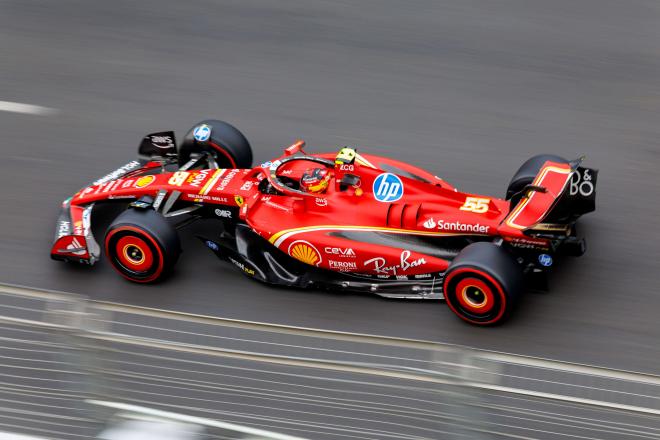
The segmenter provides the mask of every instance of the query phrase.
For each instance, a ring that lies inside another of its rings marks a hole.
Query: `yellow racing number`
[[[175,186],[181,186],[186,180],[190,173],[182,171],[176,171],[170,178],[168,182],[168,184]]]
[[[476,213],[484,213],[488,211],[489,207],[490,199],[486,198],[466,197],[464,204],[460,208],[460,210],[473,212]]]

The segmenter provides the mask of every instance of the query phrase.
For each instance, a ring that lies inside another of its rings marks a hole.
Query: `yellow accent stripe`
[[[442,236],[465,235],[489,235],[480,233],[471,233],[467,234],[462,231],[452,232],[436,231],[426,231],[403,229],[385,227],[369,226],[334,225],[319,225],[315,226],[311,226],[298,228],[294,228],[280,231],[272,235],[268,241],[278,247],[281,243],[277,243],[280,239],[283,241],[291,235],[306,232],[312,232],[326,230],[340,230],[363,231],[382,231],[394,233],[405,234],[431,236]]]
[[[207,182],[202,188],[199,193],[199,194],[204,195],[206,195],[224,173],[227,170],[223,169],[219,169],[215,171],[211,177]]]

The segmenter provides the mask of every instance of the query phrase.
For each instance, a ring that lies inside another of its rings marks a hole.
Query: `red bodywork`
[[[162,199],[180,191],[179,201],[196,205],[214,205],[237,208],[239,217],[257,233],[283,252],[307,264],[328,270],[388,277],[422,275],[446,270],[451,260],[406,249],[405,245],[393,246],[360,239],[361,234],[374,234],[434,237],[471,236],[494,239],[501,236],[504,240],[544,246],[549,241],[524,235],[523,231],[537,225],[551,208],[570,180],[572,167],[564,163],[546,162],[533,184],[545,188],[546,192],[533,192],[510,211],[510,203],[502,199],[460,192],[448,183],[424,170],[399,161],[366,154],[359,155],[353,165],[336,165],[332,171],[334,175],[326,192],[318,195],[275,195],[262,193],[259,188],[262,180],[269,178],[270,162],[254,169],[210,169],[170,172],[163,172],[159,162],[133,163],[118,171],[119,178],[110,175],[96,184],[83,189],[63,204],[70,217],[59,221],[56,241],[51,252],[56,257],[77,260],[93,264],[98,257],[98,248],[90,229],[90,210],[95,202],[113,199],[138,199],[144,196]],[[384,174],[394,174],[400,179],[402,195],[395,201],[378,201],[373,183]],[[306,169],[317,165],[301,159],[286,164],[279,169],[278,175],[297,180]],[[359,177],[359,184],[346,188],[339,183],[345,173]],[[301,153],[301,144],[288,149],[280,159]],[[319,154],[313,156],[333,160],[335,154]]]

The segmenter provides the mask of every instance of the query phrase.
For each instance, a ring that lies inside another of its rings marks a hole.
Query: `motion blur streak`
[[[659,374],[660,338],[657,262],[660,258],[660,173],[660,3],[651,0],[459,1],[420,0],[413,3],[389,1],[334,2],[309,0],[261,1],[160,0],[91,2],[83,0],[3,0],[0,17],[1,99],[61,109],[47,118],[3,111],[0,116],[2,159],[0,163],[0,281],[78,292],[92,292],[95,299],[249,320],[456,343],[481,348]],[[184,233],[185,253],[172,279],[158,286],[127,285],[105,263],[91,269],[50,263],[47,256],[60,201],[83,181],[91,181],[135,157],[136,146],[145,133],[171,128],[181,135],[191,124],[206,117],[226,119],[244,131],[255,148],[257,164],[294,139],[305,138],[310,150],[337,149],[345,144],[422,165],[464,190],[502,195],[509,179],[523,159],[547,151],[572,158],[584,153],[600,172],[598,211],[582,221],[590,246],[585,257],[557,267],[548,294],[530,294],[510,324],[489,330],[464,326],[443,304],[391,302],[367,296],[271,289],[245,280]]]
[[[41,115],[50,115],[56,113],[55,109],[34,105],[18,103],[14,102],[0,101],[0,111],[28,114]]]
[[[254,439],[282,439],[289,435],[325,440],[346,438],[391,439],[533,438],[546,440],[561,437],[613,439],[660,438],[660,377],[462,348],[441,344],[273,326],[189,315],[88,301],[84,298],[18,288],[0,287],[0,327],[5,335],[0,361],[6,368],[0,373],[0,427],[35,434],[46,432],[68,439],[89,435],[110,416],[102,407],[122,411],[112,419],[160,419],[197,425],[205,430],[207,438],[243,438],[240,434],[255,435]],[[17,418],[25,422],[20,427],[14,423]]]

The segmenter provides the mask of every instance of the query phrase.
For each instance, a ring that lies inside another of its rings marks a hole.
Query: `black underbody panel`
[[[255,233],[246,225],[237,224],[234,235],[224,232],[218,240],[199,237],[218,257],[235,265],[247,276],[268,284],[311,289],[368,292],[391,298],[436,299],[442,298],[442,285],[443,273],[434,273],[411,276],[378,276],[330,271],[315,268],[300,262],[274,247],[266,240]]]

